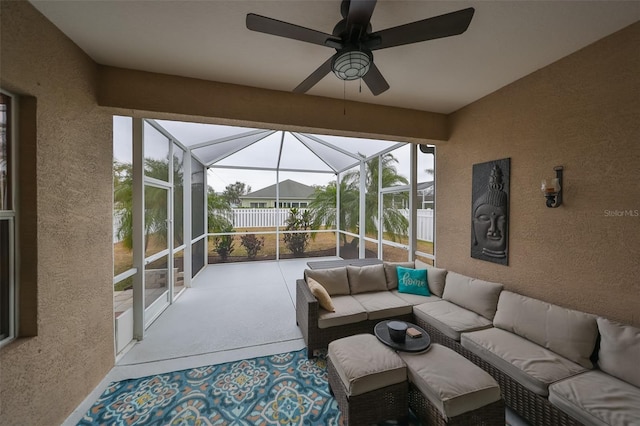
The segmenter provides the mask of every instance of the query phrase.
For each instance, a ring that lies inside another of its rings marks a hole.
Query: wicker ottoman
[[[391,349],[380,342],[372,334],[360,334],[336,340],[328,345],[328,378],[330,390],[336,399],[346,425],[369,425],[387,420],[397,419],[401,423],[406,423],[408,418],[408,390],[406,366],[400,357]]]
[[[407,366],[410,385],[409,396],[409,406],[421,420],[430,425],[483,425],[492,426],[505,424],[505,408],[498,383],[486,372],[453,350],[437,344],[432,344],[429,350],[420,354],[400,353]]]

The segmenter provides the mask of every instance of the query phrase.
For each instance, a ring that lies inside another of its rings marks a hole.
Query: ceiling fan
[[[469,8],[379,31],[373,32],[370,22],[377,0],[343,0],[341,4],[341,14],[343,18],[334,28],[331,35],[325,33],[252,13],[247,14],[246,26],[250,30],[320,45],[335,49],[336,53],[326,61],[299,85],[292,92],[303,93],[308,91],[331,71],[341,80],[353,80],[362,78],[371,91],[376,96],[389,89],[389,85],[374,63],[372,51],[462,34],[467,30],[474,13],[474,8]]]

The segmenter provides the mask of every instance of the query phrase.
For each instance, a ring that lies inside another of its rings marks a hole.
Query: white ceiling
[[[359,82],[343,82],[330,73],[308,94],[342,99],[346,95],[349,100],[445,113],[450,113],[510,83],[640,19],[640,1],[401,1],[379,0],[371,21],[375,31],[473,6],[476,10],[469,29],[463,35],[376,51],[374,61],[392,88],[375,98],[364,85],[359,93]],[[252,12],[329,33],[340,19],[339,0],[146,1],[32,1],[33,5],[98,63],[121,67],[285,91],[290,91],[336,51],[329,48],[250,31],[245,26],[246,14]]]

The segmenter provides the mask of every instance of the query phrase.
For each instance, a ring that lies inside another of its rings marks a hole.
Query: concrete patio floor
[[[335,260],[339,257],[318,258],[208,265],[193,281],[192,287],[188,289],[154,321],[146,331],[145,338],[118,359],[115,366],[95,389],[69,417],[64,424],[75,425],[111,382],[232,361],[298,350],[305,346],[302,336],[295,319],[295,281],[302,277],[308,260]]]
[[[144,340],[138,342],[118,359],[115,366],[94,390],[65,421],[64,425],[76,425],[111,382],[232,361],[298,350],[306,347],[295,319],[295,281],[302,277],[308,260],[335,260],[339,257],[318,258],[208,265],[195,279],[192,284],[146,331]],[[522,421],[507,410],[507,418],[510,425],[526,425]]]

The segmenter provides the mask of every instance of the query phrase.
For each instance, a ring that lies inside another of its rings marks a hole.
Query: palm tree
[[[133,184],[132,167],[131,163],[124,163],[114,160],[113,172],[114,176],[114,209],[120,220],[117,232],[119,238],[127,249],[132,249],[133,200],[132,193]],[[167,190],[149,186],[145,190],[144,210],[145,214],[145,247],[148,246],[150,237],[154,236],[158,242],[166,243],[168,232]],[[168,160],[145,159],[145,175],[166,180],[168,175]],[[181,197],[183,189],[182,172],[182,165],[174,160],[174,186],[176,197]],[[181,243],[183,239],[182,228],[177,226],[176,240]],[[173,219],[182,221],[182,211]]]
[[[359,169],[346,173],[340,184],[340,228],[356,233],[359,226],[359,197],[360,173]],[[365,164],[365,186],[366,190],[365,201],[365,234],[377,234],[378,212],[378,186],[379,166],[378,159],[374,158]],[[314,199],[309,203],[309,207],[314,217],[314,229],[323,224],[327,227],[335,227],[336,195],[337,184],[333,182],[325,187],[317,189],[314,195]],[[408,227],[408,221],[398,209],[391,197],[385,197],[382,220],[383,228],[392,240],[396,241],[399,236],[406,236]],[[399,161],[390,153],[382,155],[382,187],[388,187],[407,184],[408,180],[403,176],[399,174],[395,164]],[[343,240],[346,244],[346,235],[343,234]]]

